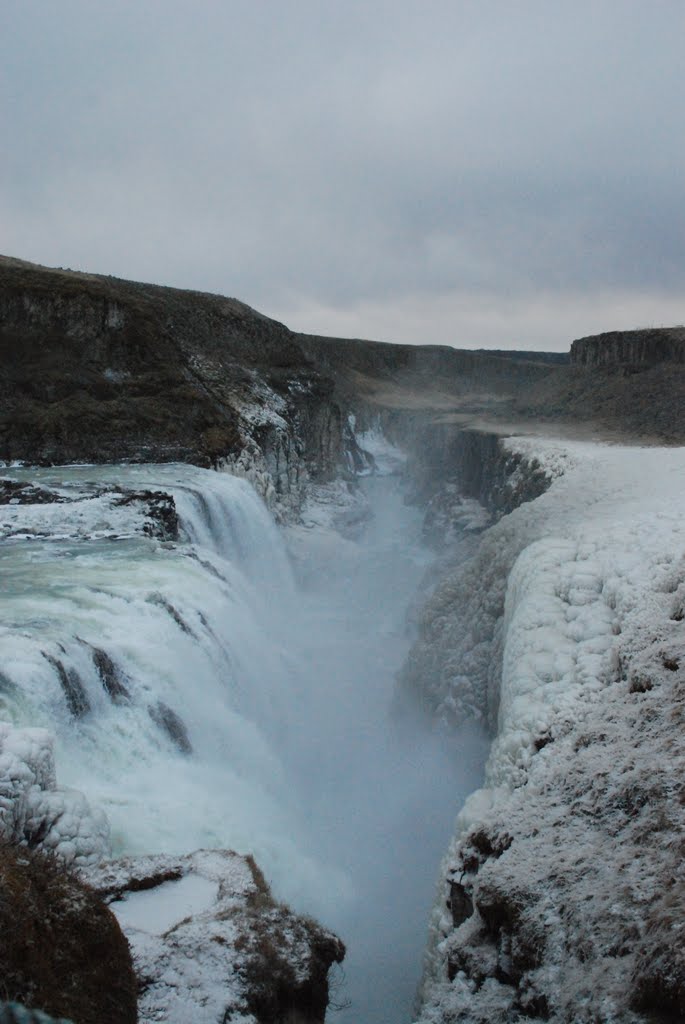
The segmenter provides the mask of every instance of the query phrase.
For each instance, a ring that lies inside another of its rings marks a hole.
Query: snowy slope
[[[456,836],[443,864],[420,1014],[420,1022],[547,1020],[575,1022],[647,1021],[646,1012],[685,1014],[685,965],[682,951],[684,874],[685,680],[685,450],[619,447],[512,439],[506,443],[530,458],[536,457],[555,478],[547,493],[504,518],[484,535],[479,552],[441,585],[424,615],[424,633],[435,645],[432,699],[442,715],[451,718],[473,713],[497,715],[497,731],[486,770],[485,787],[470,797],[458,819]]]

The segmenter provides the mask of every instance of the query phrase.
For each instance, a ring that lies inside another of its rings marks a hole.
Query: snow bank
[[[554,478],[549,490],[488,529],[474,558],[441,584],[425,612],[421,645],[414,652],[410,673],[425,669],[429,701],[442,717],[487,716],[497,725],[483,789],[470,797],[457,821],[457,834],[443,866],[422,1000],[421,1022],[550,1019],[556,1021],[642,1021],[650,1007],[684,1014],[685,966],[671,959],[652,909],[674,885],[680,887],[680,928],[682,923],[685,744],[682,731],[685,653],[685,450],[511,439],[506,444],[539,463]],[[663,962],[658,975],[652,953],[661,943]]]

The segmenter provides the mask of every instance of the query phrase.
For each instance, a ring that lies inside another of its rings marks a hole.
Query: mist
[[[320,537],[310,557],[300,561],[303,639],[295,639],[306,674],[298,726],[285,743],[284,758],[296,781],[304,816],[303,826],[312,854],[335,868],[348,882],[343,892],[330,891],[332,899],[313,909],[349,946],[344,968],[346,982],[333,995],[333,1002],[351,1002],[337,1014],[329,1009],[330,1019],[371,1024],[400,1024],[411,1019],[412,1000],[418,983],[438,867],[453,828],[454,819],[466,795],[479,785],[487,746],[486,737],[473,726],[457,736],[436,730],[417,712],[396,717],[392,711],[395,680],[415,633],[410,610],[426,591],[427,571],[433,557],[421,541],[421,511],[405,505],[398,478],[374,477],[363,483],[372,516],[352,541],[331,535],[322,547]]]

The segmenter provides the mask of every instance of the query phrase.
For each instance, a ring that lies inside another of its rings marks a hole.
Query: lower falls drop
[[[392,715],[394,680],[412,641],[411,609],[420,598],[432,556],[421,542],[421,512],[405,504],[397,477],[368,477],[362,484],[370,516],[347,538],[321,524],[279,531],[247,482],[181,465],[10,471],[19,484],[29,481],[57,500],[8,507],[2,559],[0,717],[17,725],[43,725],[56,735],[58,781],[81,791],[108,816],[112,853],[186,853],[201,848],[225,847],[253,853],[277,896],[336,931],[348,946],[344,978],[340,978],[328,1018],[374,1024],[409,1022],[438,865],[463,797],[479,785],[487,740],[473,728],[459,735],[439,733],[413,715]],[[172,494],[179,520],[177,537],[154,531],[147,516],[155,495]]]

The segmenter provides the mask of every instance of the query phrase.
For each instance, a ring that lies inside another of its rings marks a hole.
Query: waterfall
[[[279,897],[317,916],[347,940],[350,1010],[338,1019],[396,1024],[409,1016],[437,865],[462,799],[477,783],[486,743],[478,735],[447,741],[414,724],[393,727],[389,715],[394,679],[412,639],[405,613],[431,558],[420,542],[419,514],[404,505],[396,480],[371,478],[364,485],[373,515],[363,535],[353,540],[322,529],[291,531],[300,581],[294,576],[285,540],[246,481],[184,465],[11,470],[11,478],[38,486],[60,500],[0,507],[2,593],[0,597],[0,717],[19,725],[44,726],[55,734],[59,782],[82,790],[109,818],[114,852],[185,852],[204,847],[227,847],[254,854]],[[176,540],[151,535],[144,498],[149,492],[172,494],[180,522]]]

